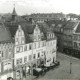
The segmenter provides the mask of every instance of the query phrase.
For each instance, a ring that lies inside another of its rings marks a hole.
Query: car
[[[59,66],[60,64],[59,60],[58,62],[57,60],[55,63],[56,66]]]
[[[34,68],[33,71],[33,75],[37,77],[37,78],[41,75],[43,74],[43,70],[40,68]]]

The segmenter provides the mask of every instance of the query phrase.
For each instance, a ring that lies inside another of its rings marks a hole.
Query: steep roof
[[[80,21],[76,29],[75,33],[80,33]]]
[[[17,15],[15,8],[15,6],[12,13],[12,15],[16,15],[15,16]]]
[[[11,36],[6,27],[1,23],[0,24],[0,42],[6,42],[4,41],[8,42],[6,41],[11,41]]]
[[[15,35],[18,28],[18,25],[22,25],[21,26],[25,34],[26,40],[26,44],[28,42],[32,42],[31,37],[30,39],[29,34],[31,34],[33,30],[33,26],[29,23],[21,22],[14,22],[12,23],[5,23],[5,25],[8,29],[10,32],[12,38],[14,38]]]

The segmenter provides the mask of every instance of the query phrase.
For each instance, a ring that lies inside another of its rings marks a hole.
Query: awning
[[[35,68],[36,71],[39,72],[43,69],[40,68]]]
[[[43,65],[46,67],[50,67],[50,65],[45,65],[47,64]]]

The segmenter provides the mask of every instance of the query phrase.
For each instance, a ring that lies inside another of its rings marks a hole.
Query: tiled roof
[[[11,36],[6,27],[1,23],[0,24],[0,42],[9,41],[11,41]]]

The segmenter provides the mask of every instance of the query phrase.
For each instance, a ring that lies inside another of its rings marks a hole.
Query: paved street
[[[71,75],[70,73],[70,57],[66,55],[62,54],[58,52],[57,55],[57,60],[61,61],[60,62],[60,66],[54,69],[55,70],[50,70],[49,73],[48,71],[44,77],[40,77],[39,79],[80,79],[80,60],[72,57],[71,59],[72,63],[72,69],[71,67],[72,71]]]

